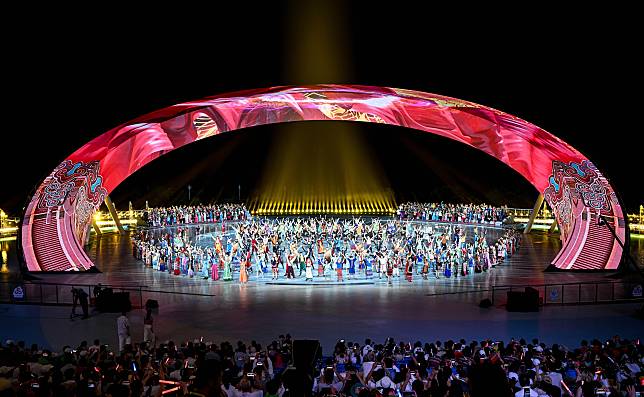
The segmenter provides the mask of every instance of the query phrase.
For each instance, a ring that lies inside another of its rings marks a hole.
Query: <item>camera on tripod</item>
[[[81,318],[85,319],[88,318],[88,295],[82,288],[78,288],[72,287],[71,290],[73,300],[72,303],[72,311],[70,315],[70,319],[76,318],[76,307],[80,304],[83,313]]]

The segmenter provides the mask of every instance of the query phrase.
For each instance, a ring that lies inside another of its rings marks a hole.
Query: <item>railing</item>
[[[527,286],[536,289],[539,293],[540,305],[546,306],[553,305],[564,305],[597,304],[644,301],[642,290],[642,282],[630,281],[594,281],[588,282],[555,283],[493,286],[489,288],[453,291],[428,294],[428,296],[438,296],[454,294],[479,294],[483,298],[489,298],[493,304],[499,306],[507,304],[507,292],[514,291],[523,291]]]
[[[136,218],[140,218],[143,217],[146,210],[126,210],[122,211],[117,211],[117,213],[120,219]]]
[[[531,208],[507,208],[506,213],[515,217],[523,218],[527,218],[531,216],[533,209]],[[548,210],[544,205],[539,211],[535,219],[554,219],[552,212]]]
[[[1,212],[0,213],[0,237],[5,236],[12,236],[16,235],[18,228],[19,218],[12,218],[8,217]]]
[[[594,282],[556,283],[536,285],[514,286],[500,286],[491,288],[491,299],[494,304],[502,304],[507,303],[507,291],[523,291],[525,287],[530,287],[536,289],[539,293],[540,304],[544,306],[551,305],[565,305],[596,304],[639,301],[644,299],[642,296],[642,283],[630,281],[598,281]]]
[[[88,300],[93,301],[93,292],[96,285],[92,284],[52,283],[46,282],[36,282],[0,281],[0,303],[14,303],[27,304],[50,305],[72,305],[73,301],[72,288],[83,289],[88,295]],[[134,308],[143,308],[143,292],[147,290],[147,286],[127,286],[105,285],[101,284],[101,288],[110,288],[115,292],[130,292],[130,300]],[[23,289],[24,297],[21,299],[14,299],[13,296],[14,289],[20,285]]]
[[[59,306],[69,305],[73,305],[73,296],[71,292],[71,288],[76,288],[83,289],[88,295],[91,307],[93,304],[93,291],[97,284],[56,283],[33,281],[0,281],[0,303],[9,303]],[[111,288],[113,292],[130,292],[130,300],[133,308],[143,308],[147,295],[164,294],[197,296],[202,297],[211,297],[216,295],[211,294],[171,291],[155,290],[143,285],[115,285],[101,284],[101,288]],[[24,298],[20,299],[14,299],[13,296],[14,289],[18,286],[23,287]]]
[[[438,296],[470,294],[479,294],[481,298],[488,297],[495,306],[501,306],[507,303],[507,291],[522,291],[526,287],[534,288],[539,292],[540,304],[544,306],[556,305],[598,304],[643,301],[642,292],[642,283],[634,281],[595,281],[588,282],[558,283],[492,286],[491,288],[464,290],[454,290],[427,294],[427,296]],[[81,288],[92,298],[95,284],[82,284],[39,282],[26,281],[24,282],[0,281],[0,303],[34,304],[39,305],[72,305],[73,299],[71,288]],[[142,285],[101,285],[101,288],[110,288],[115,292],[129,292],[133,308],[143,308],[146,295],[165,294],[182,296],[211,297],[215,294],[154,290]],[[24,298],[20,300],[13,299],[12,294],[16,286],[23,286]]]
[[[631,231],[637,233],[644,233],[644,207],[640,207],[640,214],[628,214],[629,224]],[[122,211],[116,211],[120,220],[130,224],[131,227],[137,227],[133,221],[144,217],[145,210],[124,210]],[[532,208],[507,208],[507,213],[520,220],[526,220],[532,213]],[[545,207],[540,209],[535,220],[536,223],[550,224],[554,219],[552,212]],[[4,227],[6,234],[15,234],[17,230],[14,228],[18,225],[19,218],[4,218]],[[109,213],[103,213],[99,211],[97,217],[101,226],[114,226],[114,222],[111,219]],[[126,222],[129,220],[133,222]]]

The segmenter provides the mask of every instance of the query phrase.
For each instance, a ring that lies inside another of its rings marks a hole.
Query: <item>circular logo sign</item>
[[[25,291],[23,286],[19,285],[14,288],[12,292],[12,298],[15,300],[20,301],[25,299]]]
[[[557,288],[555,288],[550,291],[549,296],[550,301],[558,301],[559,299],[559,292]]]

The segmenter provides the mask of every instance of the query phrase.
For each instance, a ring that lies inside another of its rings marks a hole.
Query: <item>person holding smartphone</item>
[[[530,379],[528,375],[523,372],[519,377],[519,382],[521,389],[515,393],[515,397],[538,397],[538,392],[530,386]]]
[[[253,385],[255,374],[251,372],[244,375],[240,381],[236,389],[232,394],[236,397],[263,397],[263,390],[257,390]]]
[[[320,377],[317,378],[314,386],[314,390],[318,395],[324,390],[331,393],[335,393],[342,388],[342,383],[335,381],[335,370],[334,366],[327,365],[323,371]]]
[[[162,389],[159,382],[160,378],[159,376],[159,372],[155,370],[151,365],[145,371],[144,376],[142,380],[143,390],[143,397],[161,397],[162,393]]]
[[[398,387],[390,377],[389,372],[386,370],[384,362],[377,364],[373,366],[372,371],[363,379],[359,379],[370,389],[394,389]]]
[[[356,369],[351,363],[345,366],[346,372],[344,376],[336,372],[336,376],[343,382],[341,389],[345,395],[352,395],[359,388],[364,386],[364,385],[359,378]]]

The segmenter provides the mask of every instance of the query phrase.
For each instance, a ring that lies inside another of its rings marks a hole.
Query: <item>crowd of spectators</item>
[[[463,204],[435,203],[426,203],[409,202],[400,205],[397,211],[397,217],[401,220],[418,220],[457,223],[487,223],[492,224],[504,221],[508,215],[507,207],[496,207],[485,204]],[[155,227],[187,224],[210,223],[229,221],[239,221],[252,219],[252,215],[243,204],[211,204],[209,205],[161,207],[147,209],[143,217],[150,226]]]
[[[209,204],[211,205],[188,206],[179,206],[152,208],[146,210],[144,214],[144,220],[152,227],[170,226],[183,224],[212,223],[218,222],[247,220],[252,218],[250,213],[243,204]]]
[[[190,395],[226,397],[355,396],[414,396],[418,397],[493,396],[622,396],[635,397],[642,389],[643,349],[638,340],[627,340],[616,336],[607,340],[582,341],[579,347],[571,349],[559,344],[547,345],[535,339],[530,342],[514,339],[506,343],[488,340],[468,342],[464,340],[427,343],[395,342],[390,338],[380,344],[367,339],[362,343],[338,341],[331,355],[320,357],[310,369],[290,367],[293,341],[287,333],[265,347],[252,340],[251,344],[222,342],[218,344],[198,339],[177,344],[167,341],[155,347],[145,343],[125,345],[123,351],[115,352],[97,339],[91,345],[84,341],[77,346],[66,346],[59,353],[9,340],[0,346],[0,396],[78,396],[149,397]]]
[[[422,203],[413,202],[400,205],[397,212],[398,217],[402,220],[417,220],[443,222],[458,223],[484,223],[493,224],[498,222],[502,223],[508,215],[507,207],[496,207],[485,204],[462,204],[434,203]]]

